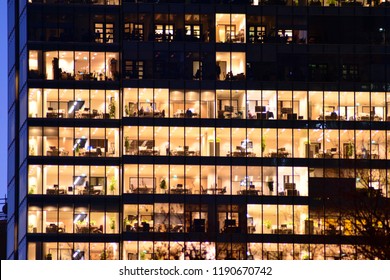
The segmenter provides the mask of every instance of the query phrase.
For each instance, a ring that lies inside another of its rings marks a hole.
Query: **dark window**
[[[248,29],[248,34],[249,42],[252,43],[261,43],[264,41],[264,37],[266,34],[266,27],[264,26],[249,26]]]
[[[125,63],[125,79],[141,79],[143,78],[144,66],[144,62],[142,61],[126,60]]]
[[[328,65],[326,64],[309,64],[308,69],[309,67],[309,79],[312,81],[322,81],[327,80],[328,72]]]
[[[358,65],[354,64],[343,64],[342,67],[342,79],[345,81],[357,81],[359,78],[359,69]]]
[[[191,41],[198,41],[200,40],[201,32],[201,26],[197,24],[186,24],[185,27],[185,36],[186,40]]]
[[[157,24],[159,25],[155,25],[155,41],[158,42],[165,42],[165,41],[169,42],[173,41],[174,28],[173,25],[169,24]]]
[[[124,28],[124,38],[127,40],[143,41],[144,36],[143,29],[143,24],[139,23],[125,23]]]
[[[113,43],[114,41],[114,24],[112,23],[95,23],[95,29],[94,27],[95,37],[95,42],[98,43]]]

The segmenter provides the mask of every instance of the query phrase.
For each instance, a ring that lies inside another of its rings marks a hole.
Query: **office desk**
[[[250,189],[246,190],[241,190],[237,193],[241,195],[246,195],[257,196],[262,192],[259,190],[253,189]]]
[[[206,193],[216,194],[217,193],[224,194],[221,192],[225,189],[223,188],[207,188],[206,191]]]
[[[328,159],[333,158],[333,154],[331,153],[325,153],[321,152],[317,154],[317,158],[326,158]]]
[[[298,196],[300,195],[298,190],[294,189],[286,189],[288,190],[284,190],[284,194],[287,196]]]
[[[50,150],[46,151],[46,155],[49,156],[59,156],[59,152],[60,153],[58,149],[53,149],[55,150]]]
[[[51,189],[47,189],[46,192],[47,195],[53,195],[62,194],[66,194],[66,193],[65,189],[57,188],[49,188]]]
[[[232,153],[228,152],[227,156],[238,157],[255,157],[256,155],[256,154],[252,152],[238,151],[233,151]]]
[[[173,189],[171,189],[170,192],[172,194],[191,194],[191,189],[177,188]]]
[[[175,149],[171,151],[171,155],[176,156],[197,156],[200,154],[196,151],[192,151],[188,150],[186,151],[179,149]]]
[[[90,232],[89,226],[76,226],[76,233],[79,233],[86,234]]]
[[[61,221],[59,226],[58,223],[48,223],[50,224],[46,226],[46,233],[61,233],[65,232],[65,228],[63,224],[62,223]]]
[[[281,152],[274,152],[270,153],[270,157],[279,158],[286,158],[290,155],[289,154],[288,152],[283,152],[279,151]]]
[[[64,113],[58,112],[47,112],[46,116],[48,117],[46,118],[62,118],[64,117]]]
[[[272,234],[293,234],[293,229],[288,229],[290,228],[284,229],[281,228],[277,229],[272,229]]]
[[[153,192],[153,188],[141,187],[137,188],[135,188],[133,192],[136,193],[144,194],[151,193]]]
[[[225,227],[223,231],[223,233],[239,233],[241,232],[241,228],[237,226],[228,226],[230,227]]]
[[[160,154],[158,150],[148,149],[144,150],[139,150],[139,155],[147,155],[149,156],[154,155],[158,155]]]
[[[85,151],[84,156],[87,157],[94,157],[103,156],[103,152],[100,150],[101,151],[92,150],[88,150],[90,151]]]

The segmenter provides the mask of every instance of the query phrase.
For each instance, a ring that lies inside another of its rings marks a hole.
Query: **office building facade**
[[[343,215],[343,205],[353,206],[349,198],[368,189],[384,199],[389,197],[387,161],[390,157],[388,122],[390,117],[389,8],[384,1],[221,1],[29,0],[8,2],[9,86],[9,141],[7,257],[11,259],[126,259],[365,259],[358,249],[357,233],[350,218]]]

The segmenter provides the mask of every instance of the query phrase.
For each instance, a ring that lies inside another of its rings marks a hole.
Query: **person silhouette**
[[[217,63],[216,66],[216,79],[219,80],[220,80],[221,69],[219,63]]]

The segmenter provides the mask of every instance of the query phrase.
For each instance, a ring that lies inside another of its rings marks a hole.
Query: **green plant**
[[[34,225],[33,224],[29,224],[28,227],[28,231],[29,233],[33,233],[34,229],[33,231],[34,228]]]
[[[79,220],[75,223],[80,227],[85,227],[87,224],[85,220]]]
[[[125,151],[128,152],[129,152],[130,148],[130,143],[129,138],[127,135],[125,138]]]
[[[80,150],[80,144],[78,143],[77,142],[74,150],[76,154],[77,156]]]
[[[28,194],[35,194],[36,188],[36,186],[35,185],[31,185],[29,188]]]
[[[110,226],[111,230],[115,230],[115,217],[111,217],[110,220]]]
[[[94,220],[90,220],[90,224],[89,222],[90,226],[95,226],[96,225],[96,221]]]
[[[349,142],[347,146],[347,152],[346,152],[348,157],[352,157],[353,156],[354,148],[354,144],[350,142]]]
[[[112,193],[114,193],[116,189],[116,185],[117,181],[115,177],[112,177],[110,182],[109,189]]]
[[[270,220],[265,220],[264,222],[264,226],[268,229],[270,229],[272,224]]]
[[[106,260],[107,258],[107,253],[105,250],[101,252],[103,253],[100,254],[100,260]]]
[[[266,146],[265,136],[262,136],[261,139],[261,148],[262,154],[265,150]]]
[[[129,106],[127,105],[125,105],[125,115],[128,116],[130,115]]]
[[[109,105],[109,114],[110,118],[115,118],[115,114],[116,108],[115,103],[113,98],[112,97]]]
[[[328,5],[331,6],[335,6],[336,4],[336,0],[327,0]]]

